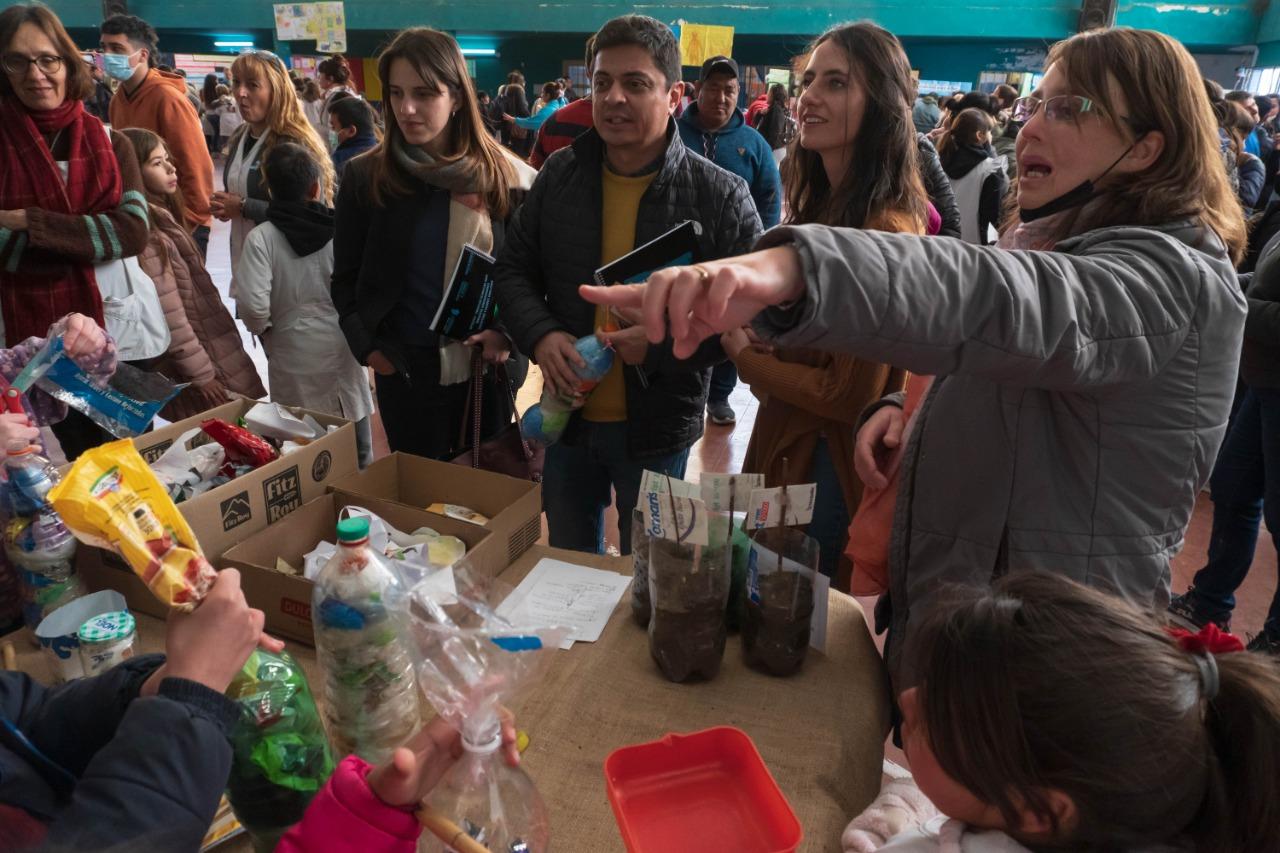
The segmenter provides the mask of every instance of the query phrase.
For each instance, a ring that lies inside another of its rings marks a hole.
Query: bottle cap
[[[37,452],[40,448],[33,444],[20,444],[15,442],[10,444],[6,450],[6,456],[13,457],[21,456]]]
[[[127,611],[118,611],[98,615],[84,623],[78,630],[78,637],[82,643],[99,642],[109,642],[127,638],[135,633],[135,620],[132,614]]]
[[[337,533],[339,542],[356,542],[368,538],[370,525],[367,517],[353,517],[340,520],[337,525]]]

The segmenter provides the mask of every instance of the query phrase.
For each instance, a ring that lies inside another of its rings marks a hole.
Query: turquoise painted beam
[[[678,20],[732,25],[742,34],[814,34],[843,21],[869,18],[903,37],[932,37],[949,40],[1056,41],[1075,32],[1080,0],[903,0],[679,0],[675,2],[620,2],[608,0],[346,0],[347,25],[350,30],[382,31],[423,24],[451,31],[503,33],[586,33],[618,14],[636,11],[667,21]],[[1119,25],[1158,29],[1192,46],[1227,46],[1280,40],[1280,3],[1270,3],[1260,18],[1257,0],[1226,0],[1222,2],[1179,2],[1175,0],[1121,0],[1116,18]],[[215,31],[228,28],[273,29],[271,0],[131,0],[129,9],[159,28]],[[49,4],[70,27],[94,27],[101,20],[100,0],[52,0]],[[13,0],[0,0],[1,7]]]
[[[1117,25],[1143,29],[1154,29],[1167,34],[1192,47],[1199,45],[1230,46],[1253,44],[1259,37],[1259,19],[1256,0],[1226,0],[1222,2],[1178,2],[1174,0],[1120,0],[1117,11]],[[1280,4],[1270,3],[1272,9]]]
[[[675,20],[732,25],[743,34],[815,34],[838,22],[870,18],[900,35],[956,38],[1059,39],[1073,32],[1078,12],[1078,0],[1026,0],[1013,7],[1003,0],[811,0],[803,3],[792,0],[681,0],[677,2],[619,2],[608,0],[410,0],[346,0],[346,17],[349,30],[389,30],[424,24],[447,30],[493,32],[591,32],[610,17],[634,11],[670,22]],[[272,2],[264,0],[130,0],[129,10],[160,28],[273,28]],[[52,0],[49,4],[69,27],[93,27],[101,20],[101,3],[97,0]]]

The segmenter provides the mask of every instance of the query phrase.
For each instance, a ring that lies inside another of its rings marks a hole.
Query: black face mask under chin
[[[1095,180],[1086,180],[1066,193],[1037,208],[1019,207],[1019,218],[1022,223],[1028,223],[1085,204],[1096,196],[1096,182],[1100,181],[1116,167],[1133,149],[1142,137],[1138,138]]]

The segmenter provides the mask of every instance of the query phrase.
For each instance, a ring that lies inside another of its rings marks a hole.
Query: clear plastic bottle
[[[337,758],[354,753],[372,764],[381,763],[419,728],[421,718],[412,658],[405,635],[408,602],[398,576],[385,560],[368,546],[369,522],[367,518],[348,518],[337,523],[338,550],[317,576],[313,593],[313,625],[318,659],[324,671],[324,713]]]
[[[56,468],[33,446],[7,450],[4,467],[6,478],[3,504],[10,517],[4,528],[4,545],[7,558],[20,578],[23,597],[23,616],[28,626],[34,629],[50,612],[84,594],[84,590],[74,570],[74,561],[77,545],[76,539],[49,503],[46,496],[59,479]]]
[[[427,804],[432,810],[450,820],[492,853],[545,853],[549,846],[550,834],[549,820],[545,804],[529,776],[521,768],[508,766],[501,751],[501,734],[494,720],[479,737],[468,732],[465,725],[462,741],[465,752],[427,797]],[[454,849],[430,832],[424,830],[419,843],[419,853],[450,853]]]

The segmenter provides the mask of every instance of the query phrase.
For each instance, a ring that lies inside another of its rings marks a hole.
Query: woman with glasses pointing
[[[920,618],[948,584],[983,586],[1002,575],[1042,569],[1108,590],[1155,611],[1169,601],[1170,565],[1224,433],[1237,371],[1246,308],[1232,266],[1244,251],[1243,219],[1222,167],[1215,122],[1194,60],[1178,42],[1156,32],[1120,29],[1084,33],[1053,47],[1040,89],[1019,105],[1017,212],[1005,225],[996,250],[949,240],[811,225],[776,227],[751,255],[655,273],[645,285],[582,289],[589,301],[642,311],[650,341],[672,332],[677,356],[690,354],[702,338],[750,323],[766,342],[847,352],[937,377],[910,419],[890,397],[866,410],[854,447],[855,467],[867,487],[898,489],[888,545],[889,595],[881,601],[890,625],[886,653],[896,691],[912,687],[917,677],[904,666]]]

